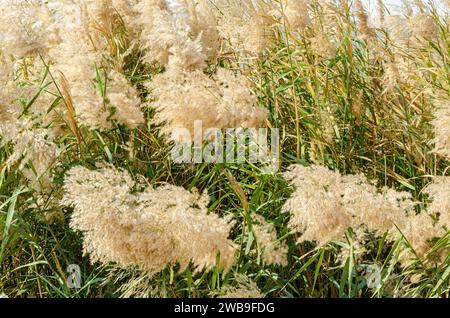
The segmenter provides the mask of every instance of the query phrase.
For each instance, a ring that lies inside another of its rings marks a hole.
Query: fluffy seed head
[[[166,185],[157,189],[148,188],[141,193],[131,194],[134,183],[129,173],[108,166],[93,172],[83,167],[76,167],[70,170],[65,180],[63,204],[74,206],[71,224],[71,228],[84,232],[84,251],[89,254],[92,261],[99,261],[103,263],[113,262],[122,267],[135,266],[152,273],[159,272],[167,266],[179,263],[182,271],[192,262],[197,269],[212,269],[216,264],[216,257],[220,253],[220,265],[227,271],[235,261],[234,255],[236,247],[232,241],[228,240],[231,225],[228,219],[221,218],[214,214],[208,214],[208,196],[189,192],[179,187]]]

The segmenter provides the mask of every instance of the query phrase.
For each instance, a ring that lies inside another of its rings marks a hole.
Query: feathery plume
[[[108,99],[111,107],[113,107],[113,114],[112,118],[125,125],[130,128],[134,128],[145,122],[143,114],[140,108],[141,101],[137,91],[125,77],[125,76],[115,71],[111,71],[108,77],[109,81]]]
[[[275,228],[273,224],[267,222],[262,216],[258,215],[254,215],[252,227],[255,234],[258,245],[262,252],[262,259],[264,264],[269,265],[278,265],[287,266],[287,256],[288,248],[286,244],[281,242],[277,241],[277,233]]]
[[[305,28],[311,26],[312,22],[310,17],[309,8],[310,0],[285,0],[283,6],[283,11],[282,13],[289,27],[293,31],[301,31]]]
[[[145,52],[144,61],[148,63],[152,63],[157,62],[164,66],[168,65],[185,70],[190,70],[201,69],[205,67],[207,58],[203,51],[201,33],[195,37],[191,37],[189,27],[184,23],[176,23],[172,12],[166,6],[162,6],[159,1],[141,1],[135,5],[134,9],[138,14],[134,20],[134,25],[135,29],[139,30],[141,45]]]
[[[4,53],[13,55],[20,58],[40,53],[45,53],[49,49],[59,43],[59,34],[54,22],[54,18],[51,12],[45,3],[37,2],[32,2],[25,0],[5,0],[0,3],[0,14],[2,21],[0,24],[0,37],[1,49]]]
[[[221,292],[224,293],[220,298],[264,298],[264,297],[260,290],[254,281],[251,280],[248,276],[241,274],[235,274],[235,280],[237,284],[237,287],[226,286],[221,289]]]
[[[428,194],[432,201],[428,207],[428,212],[437,216],[439,220],[439,223],[448,229],[450,229],[450,177],[438,177],[425,189],[424,193]]]
[[[359,31],[361,32],[363,39],[367,40],[373,38],[375,35],[373,30],[369,25],[369,18],[363,4],[362,4],[361,0],[357,0],[356,3],[356,17],[358,18],[359,26]]]
[[[225,39],[230,49],[238,55],[240,59],[248,60],[259,56],[268,46],[269,42],[268,40],[270,33],[267,21],[263,18],[271,11],[271,7],[267,5],[262,1],[244,0],[246,1],[219,1],[216,5],[219,9],[217,14],[219,34]]]
[[[308,168],[300,165],[294,165],[283,175],[296,189],[292,196],[284,205],[284,210],[291,212],[290,227],[297,232],[302,232],[299,242],[307,240],[315,241],[321,246],[333,240],[341,240],[348,228],[352,228],[358,230],[362,228],[379,236],[388,233],[393,240],[398,234],[397,227],[401,230],[414,246],[423,253],[429,239],[439,235],[437,228],[433,225],[432,220],[425,212],[416,216],[413,208],[415,204],[408,193],[385,188],[379,190],[376,186],[368,182],[363,175],[350,175],[342,176],[338,173],[321,166],[312,166]],[[417,232],[419,224],[425,225]]]
[[[444,157],[450,159],[450,101],[447,99],[439,99],[436,103],[436,108],[434,114],[433,127],[434,125],[435,136],[434,140],[435,146],[434,152],[439,155]]]
[[[156,122],[164,125],[162,131],[175,141],[192,141],[190,140],[177,140],[177,136],[173,134],[177,128],[185,128],[189,130],[192,139],[194,135],[194,121],[202,121],[202,127],[205,132],[210,128],[251,128],[264,127],[267,114],[266,110],[258,106],[256,97],[251,93],[248,80],[241,76],[235,76],[233,72],[221,68],[217,74],[216,78],[210,78],[201,71],[187,72],[173,71],[169,70],[156,76],[149,85],[156,100],[149,105],[157,110]]]
[[[101,65],[102,59],[102,49],[107,45],[105,40],[98,36],[98,29],[94,28],[95,21],[99,20],[93,14],[99,10],[88,11],[93,8],[87,6],[92,2],[80,3],[73,3],[69,6],[67,2],[62,2],[57,9],[61,14],[61,19],[58,23],[58,28],[64,36],[60,45],[51,49],[49,54],[53,63],[53,68],[55,73],[61,72],[67,84],[67,90],[73,103],[74,109],[80,124],[89,128],[108,129],[112,125],[108,122],[109,112],[105,109],[103,99],[96,86],[96,74],[95,67]]]
[[[61,150],[53,141],[45,129],[31,129],[20,132],[13,140],[14,151],[8,160],[8,165],[19,163],[18,169],[22,171],[24,175],[30,182],[30,186],[40,193],[46,189],[51,188],[52,180],[50,171],[54,166]]]
[[[182,188],[168,185],[155,189],[148,188],[141,193],[131,194],[134,183],[130,175],[126,172],[108,166],[95,171],[80,167],[71,168],[65,180],[63,204],[74,206],[74,212],[70,223],[72,228],[84,232],[84,251],[89,254],[92,261],[99,261],[103,263],[114,262],[120,267],[135,266],[151,273],[159,272],[169,265],[179,263],[182,271],[192,262],[197,270],[213,268],[216,264],[216,257],[220,253],[220,264],[227,272],[235,261],[234,257],[236,246],[228,237],[231,226],[229,219],[221,218],[214,214],[208,214],[208,196],[190,193]]]
[[[208,4],[208,0],[201,0],[196,3],[192,0],[183,0],[175,3],[175,7],[172,9],[176,25],[181,26],[190,31],[188,31],[192,38],[197,38],[202,48],[202,52],[209,61],[213,60],[218,57],[221,46],[221,41],[217,25],[218,22],[214,11],[210,4]]]

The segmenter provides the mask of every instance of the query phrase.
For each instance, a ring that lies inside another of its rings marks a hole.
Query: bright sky
[[[384,0],[384,2],[391,14],[397,14],[401,13],[402,7],[402,1],[400,0]],[[371,13],[375,13],[376,11],[377,1],[375,0],[363,0],[364,5],[365,4],[367,11]],[[423,0],[424,3],[428,3],[430,2],[434,3],[436,7],[443,11],[445,10],[442,1],[438,0]]]
[[[402,5],[402,0],[384,0],[384,2],[391,14],[397,14],[401,13]],[[370,13],[376,14],[376,10],[377,2],[376,0],[362,0],[366,7],[366,10]],[[440,9],[443,11],[445,10],[441,0],[422,0],[426,3],[431,1],[432,2]],[[169,2],[174,2],[178,0],[165,0]],[[406,0],[409,1],[414,1],[412,0]],[[291,0],[294,1],[296,0]]]

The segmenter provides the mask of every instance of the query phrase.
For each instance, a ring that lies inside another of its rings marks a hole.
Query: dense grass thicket
[[[392,16],[379,0],[376,12],[368,13],[359,0],[195,0],[166,2],[162,0],[73,0],[69,1],[5,0],[0,5],[0,293],[10,297],[350,297],[450,297],[450,14],[425,1],[404,2],[403,14]],[[190,141],[171,133],[180,127],[192,132],[196,120],[202,121],[204,128],[279,128],[281,146],[277,172],[266,173],[258,163],[175,163],[170,155],[173,145]],[[68,267],[73,264],[80,266],[80,285],[75,288]]]

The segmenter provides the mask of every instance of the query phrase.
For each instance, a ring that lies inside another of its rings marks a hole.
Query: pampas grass
[[[449,23],[448,12],[420,2],[406,2],[404,13],[394,16],[377,0],[378,18],[371,15],[362,1],[296,0],[184,0],[168,2],[161,0],[77,0],[53,2],[10,0],[0,5],[0,228],[0,294],[10,297],[418,297],[449,297],[450,206]],[[207,128],[277,128],[280,132],[280,172],[264,174],[257,163],[173,163],[170,148],[178,142],[192,143],[195,120]],[[75,263],[81,268],[82,289],[69,289],[64,269]],[[366,269],[376,265],[383,279],[374,287],[368,283]],[[178,127],[191,132],[190,138],[178,135]]]

